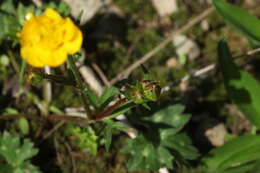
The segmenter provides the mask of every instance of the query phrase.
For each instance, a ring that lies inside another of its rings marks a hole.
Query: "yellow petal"
[[[63,49],[59,49],[55,50],[53,53],[52,51],[51,60],[50,58],[47,64],[47,65],[51,67],[55,67],[59,66],[65,62],[67,58],[67,54],[66,51],[65,51]]]
[[[26,21],[20,35],[21,50],[20,51],[22,58],[26,60],[29,64],[35,67],[43,67],[47,65],[52,67],[56,67],[60,65],[66,61],[68,54],[73,54],[80,50],[83,41],[83,37],[81,32],[79,28],[68,18],[63,18],[54,10],[48,7],[42,16],[33,16],[29,17],[30,19]]]
[[[38,53],[31,47],[22,47],[20,51],[21,55],[21,56],[26,62],[32,66],[37,67],[43,67],[46,65],[43,62],[42,63],[40,58],[38,58]]]
[[[66,49],[69,54],[73,54],[79,51],[82,45],[83,39],[83,37],[81,31],[77,30],[75,34],[73,39],[69,42],[68,41],[65,45]]]
[[[62,20],[62,17],[58,14],[60,13],[58,13],[54,10],[51,8],[47,8],[44,13],[44,16],[49,17],[49,18],[55,20],[53,21],[57,20],[55,21]]]
[[[26,22],[20,34],[20,38],[21,38],[20,42],[22,46],[26,46],[34,44],[37,44],[40,40],[40,38],[39,29],[35,29],[38,28],[38,24],[36,20],[34,19],[36,18],[32,18],[32,19]]]
[[[70,54],[71,54],[75,53],[79,51],[82,45],[83,40],[83,36],[81,30],[80,32],[79,28],[74,25],[72,21],[68,18],[66,18],[66,21],[64,25],[62,26],[64,30],[64,49]]]

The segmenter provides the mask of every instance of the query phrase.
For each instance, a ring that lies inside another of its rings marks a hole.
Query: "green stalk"
[[[78,87],[78,91],[77,89],[80,98],[84,106],[84,108],[87,114],[87,117],[85,118],[89,119],[89,116],[91,119],[91,110],[90,110],[86,95],[84,94],[85,88],[83,79],[81,77],[79,70],[76,66],[75,64],[74,57],[73,55],[69,56],[68,61],[68,62],[70,66],[76,81]]]
[[[25,61],[23,59],[22,62],[21,68],[19,74],[19,81],[20,89],[23,85],[24,81],[25,70],[27,65]]]
[[[18,75],[20,71],[20,68],[18,64],[15,59],[15,57],[12,51],[10,50],[8,50],[7,53],[10,59],[10,61],[16,73],[17,71]]]

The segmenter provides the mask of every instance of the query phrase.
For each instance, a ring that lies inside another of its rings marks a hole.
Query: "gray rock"
[[[179,11],[178,10],[177,0],[152,0],[152,2],[159,15],[162,17],[168,16],[175,12]]]
[[[100,9],[110,3],[110,0],[64,0],[64,2],[65,2],[69,5],[71,9],[71,13],[74,18],[76,18],[82,13],[81,19],[80,23],[83,24],[90,20],[95,14],[99,12]]]
[[[225,140],[225,136],[227,133],[227,131],[223,123],[221,123],[217,125],[212,128],[207,130],[205,133],[205,134],[213,146],[217,146],[215,147],[222,146],[224,144]]]
[[[184,35],[177,35],[173,37],[173,43],[176,49],[176,52],[178,56],[188,56],[189,59],[192,60],[196,58],[200,55],[200,50],[197,44],[192,40],[188,38]]]

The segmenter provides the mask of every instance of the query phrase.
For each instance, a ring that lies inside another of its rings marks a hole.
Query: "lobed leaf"
[[[145,119],[154,123],[160,124],[159,123],[171,126],[173,127],[168,129],[169,130],[164,129],[164,132],[162,132],[163,137],[164,136],[173,135],[175,134],[182,129],[184,125],[188,122],[191,117],[190,115],[184,114],[183,113],[183,112],[185,108],[183,105],[177,104],[176,105],[172,105],[165,108],[155,113],[147,118]]]
[[[8,133],[4,133],[0,138],[0,155],[2,158],[6,160],[7,164],[4,164],[0,166],[0,171],[9,172],[17,172],[19,169],[21,173],[29,172],[27,171],[34,173],[39,172],[38,168],[30,164],[30,162],[26,159],[28,159],[34,156],[38,153],[38,149],[33,148],[33,143],[28,139],[24,139],[22,143],[21,142],[19,138],[15,136],[12,136]]]

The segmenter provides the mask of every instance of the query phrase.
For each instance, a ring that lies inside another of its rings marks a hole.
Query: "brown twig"
[[[24,117],[25,118],[32,119],[30,120],[42,121],[46,120],[47,121],[61,121],[63,122],[59,124],[58,123],[56,128],[56,126],[46,134],[44,138],[46,138],[50,135],[65,123],[69,122],[70,123],[84,124],[86,125],[91,124],[97,121],[98,121],[112,113],[120,104],[122,104],[128,100],[127,98],[124,98],[119,100],[111,106],[109,107],[104,111],[100,113],[93,116],[94,119],[90,120],[89,120],[85,118],[78,117],[74,117],[63,114],[60,115],[56,114],[51,114],[47,116],[30,115],[24,114],[16,114],[0,115],[0,120],[12,120]]]
[[[92,67],[96,72],[99,76],[103,83],[107,86],[111,86],[110,82],[109,81],[106,76],[100,68],[96,63],[92,62],[91,65]]]
[[[48,138],[55,132],[65,124],[65,121],[63,120],[59,122],[50,130],[43,136],[42,140],[46,140]]]
[[[182,78],[173,82],[171,85],[163,87],[162,90],[162,92],[168,91],[169,90],[171,86],[175,86],[181,84],[179,83],[185,82],[189,80],[194,77],[198,77],[207,73],[215,69],[216,68],[216,64],[213,63],[208,65],[207,66],[197,70],[189,74],[188,74]],[[260,52],[260,48],[257,48],[255,49],[247,51],[245,54],[238,55],[233,57],[234,59],[235,60],[236,60],[244,56],[251,56],[255,54]]]
[[[118,106],[119,105],[120,105],[127,101],[129,99],[125,98],[123,98],[119,100],[111,106],[109,107],[104,111],[99,114],[98,113],[95,117],[94,116],[95,120],[99,120],[102,119],[112,113]]]
[[[71,158],[72,172],[73,173],[77,173],[76,165],[74,157],[72,153],[72,150],[70,146],[66,141],[64,144],[68,151]]]
[[[86,119],[87,118],[74,117],[66,115],[49,115],[45,117],[43,116],[36,115],[18,114],[10,114],[6,115],[0,115],[0,121],[3,120],[13,120],[18,119],[23,117],[31,120],[40,121],[65,121],[65,123],[70,122],[81,124],[86,124],[88,123]],[[88,122],[91,123],[93,123],[93,121]]]
[[[172,40],[172,38],[176,35],[181,34],[185,32],[198,23],[214,11],[214,9],[215,8],[211,7],[207,9],[199,15],[191,20],[185,25],[179,29],[171,33],[168,38],[167,38],[162,42],[154,48],[149,52],[142,57],[137,61],[132,64],[122,72],[121,72],[114,78],[109,82],[113,85],[118,81],[129,76],[130,73],[135,69],[148,60],[161,50],[167,46]]]
[[[260,48],[255,48],[257,49],[250,50],[244,54],[239,55],[234,57],[235,58],[239,58],[245,56],[251,56],[255,54],[260,52]]]
[[[144,34],[143,33],[137,37],[133,42],[132,44],[127,51],[125,57],[125,59],[128,59],[131,55],[137,45],[138,42],[142,39]]]
[[[62,158],[60,154],[59,149],[58,147],[59,147],[57,139],[57,137],[54,137],[54,145],[57,157],[57,161],[59,166],[62,167],[63,165],[63,164],[62,161],[63,163]]]
[[[40,120],[44,119],[43,117],[31,115],[23,114],[9,114],[7,115],[0,115],[0,120],[10,120],[22,118],[22,117],[27,118],[33,120]]]

